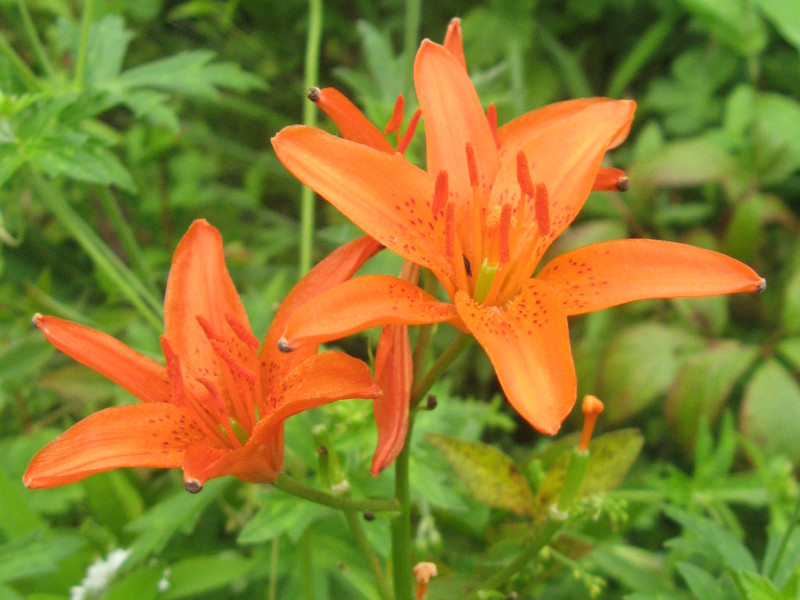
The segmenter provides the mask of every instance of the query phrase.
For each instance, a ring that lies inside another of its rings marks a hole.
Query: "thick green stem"
[[[94,0],[84,0],[84,4],[82,17],[77,58],[74,76],[74,84],[76,89],[80,90],[84,88],[86,76],[86,67],[88,56],[88,49],[91,25],[94,11]]]
[[[385,600],[392,600],[394,597],[378,558],[368,540],[363,527],[359,513],[353,510],[345,510],[344,512],[347,522],[356,545],[362,553],[367,564],[373,574],[381,598]]]
[[[158,331],[162,330],[161,304],[145,286],[136,277],[111,249],[100,239],[83,219],[69,205],[58,190],[54,190],[37,172],[33,171],[33,182],[38,194],[39,199],[62,224],[92,260],[98,270],[102,271],[115,285],[121,294],[125,296],[148,322]]]
[[[470,345],[473,339],[470,335],[460,332],[456,338],[439,357],[422,379],[414,388],[411,395],[411,408],[415,407],[427,393],[436,381],[450,364]]]
[[[399,505],[395,500],[379,499],[356,499],[329,494],[306,485],[294,479],[285,473],[281,473],[278,478],[272,485],[285,492],[325,506],[342,510],[367,511],[376,512],[399,511]]]
[[[323,17],[322,0],[309,0],[309,18],[308,35],[306,43],[304,81],[305,89],[309,89],[318,83],[319,55]],[[301,277],[309,271],[312,265],[313,253],[315,209],[315,198],[311,189],[303,186],[301,193],[301,222],[299,266],[299,273]],[[303,124],[311,126],[315,126],[317,119],[316,106],[310,102],[305,102],[303,109]]]
[[[404,446],[401,452],[395,460],[395,500],[399,509],[399,514],[392,519],[391,530],[394,592],[396,600],[411,600],[413,591],[411,551],[411,513],[409,471],[410,450],[413,426],[413,414],[409,419],[409,424]]]

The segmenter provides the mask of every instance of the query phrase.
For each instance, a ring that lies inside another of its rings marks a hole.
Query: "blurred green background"
[[[795,598],[800,580],[800,536],[795,529],[796,469],[800,456],[800,249],[797,215],[800,191],[800,3],[796,0],[651,0],[436,2],[324,2],[318,83],[345,91],[380,127],[389,120],[397,93],[407,93],[407,116],[415,106],[410,64],[420,38],[442,40],[450,17],[461,16],[468,68],[484,105],[495,102],[501,123],[547,102],[592,95],[633,98],[639,106],[630,139],[608,157],[631,177],[628,193],[595,194],[553,252],[607,239],[642,237],[676,240],[720,250],[752,265],[769,283],[760,296],[642,302],[570,321],[580,392],[596,394],[607,404],[599,425],[606,430],[636,427],[608,439],[604,479],[584,494],[585,518],[508,588],[522,598]],[[276,160],[268,140],[283,126],[302,121],[309,4],[295,1],[1,0],[0,5],[0,417],[0,599],[68,598],[94,560],[122,547],[132,554],[98,598],[378,598],[377,592],[339,514],[268,489],[228,479],[212,482],[196,497],[184,493],[179,473],[135,470],[106,473],[57,490],[28,491],[20,478],[34,452],[76,421],[101,407],[133,401],[126,393],[53,350],[29,323],[35,311],[57,315],[107,331],[138,350],[160,357],[161,300],[172,250],[193,219],[206,218],[223,233],[228,264],[257,334],[262,336],[279,301],[298,278],[300,187]],[[412,462],[417,559],[438,562],[429,598],[455,598],[470,580],[507,562],[537,512],[515,515],[460,480],[433,433],[494,445],[514,459],[541,502],[565,443],[539,437],[504,404],[488,360],[474,347],[435,388],[440,407],[418,419]],[[313,484],[319,443],[335,451],[356,496],[391,495],[391,472],[372,480],[367,471],[376,436],[368,403],[345,402],[296,417],[287,423],[287,471]],[[314,242],[315,260],[359,233],[336,211],[319,201]],[[366,530],[382,559],[388,554],[388,518],[379,516]],[[367,342],[359,336],[341,342],[345,350],[367,359]],[[395,273],[400,261],[384,253],[368,268]],[[420,165],[424,150],[420,130],[407,155]],[[612,491],[633,462],[643,439],[643,449],[621,488]],[[441,330],[436,343],[443,349],[451,332]]]

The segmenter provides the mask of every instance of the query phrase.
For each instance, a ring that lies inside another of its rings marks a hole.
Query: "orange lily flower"
[[[166,367],[146,357],[104,333],[51,316],[36,315],[33,322],[50,342],[69,356],[101,374],[139,398],[141,403],[104,409],[85,418],[36,454],[23,477],[26,487],[49,487],[75,482],[91,474],[121,467],[183,468],[185,489],[196,493],[210,479],[230,474],[248,482],[274,482],[282,466],[284,420],[299,412],[344,398],[376,398],[381,394],[364,363],[339,352],[318,353],[315,344],[303,348],[296,356],[280,353],[275,345],[291,312],[316,295],[346,280],[381,247],[372,238],[361,238],[338,249],[315,267],[290,293],[278,311],[260,349],[224,261],[222,239],[218,231],[204,220],[195,221],[176,249],[169,275],[165,300],[165,334],[161,338]]]
[[[352,135],[346,140],[306,126],[288,126],[272,139],[278,158],[295,176],[334,205],[363,230],[402,257],[434,272],[452,302],[443,304],[410,283],[386,276],[367,276],[348,281],[306,304],[292,315],[280,343],[283,350],[332,339],[377,325],[448,322],[472,334],[487,352],[510,404],[536,429],[553,435],[575,403],[577,388],[566,317],[599,310],[640,299],[705,296],[762,290],[765,283],[751,268],[725,255],[681,244],[643,239],[620,240],[591,245],[556,257],[533,276],[546,250],[577,216],[592,189],[624,189],[628,183],[622,171],[600,167],[605,152],[622,142],[629,132],[636,103],[597,98],[561,102],[535,110],[497,129],[494,110],[485,114],[465,69],[458,20],[452,21],[444,46],[425,40],[416,55],[414,79],[426,132],[427,171],[420,170],[398,153],[392,154]],[[362,131],[364,121],[342,112],[338,129]]]

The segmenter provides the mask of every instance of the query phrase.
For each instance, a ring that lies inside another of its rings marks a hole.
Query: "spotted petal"
[[[76,424],[37,453],[32,460],[23,478],[25,485],[32,488],[52,487],[78,481],[92,474],[122,467],[176,468],[182,465],[185,448],[199,438],[199,434],[195,433],[183,409],[169,404],[151,402],[104,409],[89,416]]]
[[[599,243],[580,248],[559,256],[547,264],[537,276],[562,291],[565,309],[569,315],[583,314],[642,299],[710,296],[743,292],[755,292],[763,289],[765,282],[750,267],[726,255],[708,250],[674,242],[640,239],[629,239]]]
[[[478,305],[464,292],[457,292],[456,303],[458,312],[467,327],[489,356],[508,400],[521,416],[540,432],[554,435],[574,405],[577,392],[577,382],[570,347],[566,316],[559,293],[547,283],[534,279],[529,281],[512,301],[503,307]]]
[[[458,319],[452,304],[440,302],[412,283],[390,276],[374,275],[352,279],[306,303],[293,313],[287,323],[281,344],[284,349],[289,350],[308,343],[317,344],[347,336],[367,328],[389,324],[406,325],[446,322],[456,323]]]

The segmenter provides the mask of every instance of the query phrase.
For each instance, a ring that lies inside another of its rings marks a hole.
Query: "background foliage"
[[[642,302],[571,321],[580,388],[606,401],[599,463],[582,494],[585,517],[507,588],[522,598],[796,598],[800,584],[800,534],[795,528],[796,466],[800,458],[800,246],[797,235],[800,194],[800,9],[796,0],[570,0],[405,2],[325,2],[319,83],[346,90],[376,123],[387,122],[397,93],[412,91],[406,39],[442,39],[450,17],[462,16],[468,67],[484,102],[495,101],[501,122],[548,102],[590,94],[635,98],[639,106],[631,138],[610,157],[631,176],[630,192],[594,196],[556,250],[632,235],[677,240],[724,251],[752,265],[770,284],[761,296]],[[178,473],[136,470],[101,474],[64,488],[32,492],[21,487],[21,475],[34,452],[73,422],[104,406],[132,401],[123,391],[58,354],[28,324],[35,311],[63,316],[110,332],[137,349],[158,356],[163,288],[172,251],[193,218],[206,218],[224,234],[228,263],[257,333],[263,333],[279,301],[297,278],[299,187],[272,155],[268,139],[282,126],[301,120],[308,5],[302,2],[1,0],[0,5],[0,482],[0,598],[65,599],[93,561],[120,547],[132,551],[104,598],[377,598],[373,583],[340,514],[278,492],[228,479],[212,482],[197,497],[184,493]],[[478,351],[467,354],[436,390],[439,407],[418,419],[412,462],[417,559],[437,562],[441,576],[431,585],[430,598],[457,598],[467,582],[506,563],[546,504],[569,438],[541,439],[504,404],[489,364]],[[389,495],[391,473],[373,479],[366,473],[375,438],[368,402],[344,402],[290,420],[286,470],[312,483],[321,442],[334,452],[356,495]],[[358,233],[333,210],[320,204],[315,237],[316,258]],[[382,559],[388,554],[388,519],[380,516],[366,528]],[[511,466],[522,476],[492,482],[497,465]],[[393,272],[399,261],[382,255],[368,268]],[[367,357],[363,338],[343,341],[349,352]],[[420,135],[408,155],[421,159]],[[408,30],[420,9],[419,32]]]

